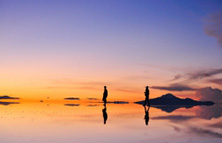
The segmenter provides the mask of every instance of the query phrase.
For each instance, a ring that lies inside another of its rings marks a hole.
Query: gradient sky
[[[170,0],[166,1],[158,0],[141,0],[137,1],[133,0],[83,0],[75,1],[39,0],[35,1],[11,0],[0,0],[0,74],[0,95],[5,95],[18,96],[22,98],[37,99],[48,97],[58,99],[70,96],[83,98],[90,97],[94,97],[101,98],[104,84],[108,86],[109,94],[109,99],[144,99],[143,93],[146,85],[150,85],[151,98],[170,92],[180,96],[193,97],[197,88],[209,87],[222,89],[222,49],[221,36],[222,29],[220,25],[216,36],[209,32],[209,29],[214,29],[221,24],[220,18],[215,18],[215,14],[222,18],[222,0]]]

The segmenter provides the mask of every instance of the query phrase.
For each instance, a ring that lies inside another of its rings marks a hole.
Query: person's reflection
[[[108,115],[106,111],[107,110],[106,105],[105,103],[104,105],[104,109],[102,109],[103,115],[104,123],[105,125],[108,118]]]
[[[145,114],[144,118],[145,120],[145,124],[148,125],[149,119],[149,108],[151,107],[148,107],[144,106]]]

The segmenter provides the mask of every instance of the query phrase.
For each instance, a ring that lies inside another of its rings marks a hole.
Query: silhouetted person
[[[145,95],[145,97],[144,106],[148,104],[149,107],[150,105],[149,94],[149,90],[147,85],[144,93]]]
[[[146,110],[146,106],[144,106],[145,114],[144,118],[145,120],[145,124],[148,125],[149,119],[149,108],[150,108],[149,106]]]
[[[104,109],[102,109],[103,115],[104,123],[105,125],[108,118],[108,115],[106,111],[106,104],[104,104]]]
[[[104,88],[103,99],[102,99],[105,105],[107,102],[107,100],[106,99],[108,95],[108,92],[106,86],[104,86]]]

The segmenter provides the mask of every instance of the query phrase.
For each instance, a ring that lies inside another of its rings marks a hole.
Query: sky
[[[222,0],[216,0],[141,0],[137,1],[133,0],[76,0],[72,1],[66,0],[40,0],[34,1],[0,0],[0,90],[0,95],[7,95],[19,97],[25,99],[46,99],[48,96],[51,99],[62,99],[66,97],[78,97],[82,99],[90,97],[101,98],[103,91],[103,86],[106,85],[109,92],[109,99],[116,100],[135,100],[144,98],[145,86],[150,86],[150,98],[157,97],[167,93],[172,93],[181,97],[190,97],[195,98],[195,92],[201,88],[222,89],[222,19]]]

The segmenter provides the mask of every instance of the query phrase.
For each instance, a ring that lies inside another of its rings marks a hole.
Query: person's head
[[[104,86],[104,89],[106,89],[106,86]]]
[[[148,89],[148,86],[146,86],[146,89]]]

